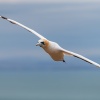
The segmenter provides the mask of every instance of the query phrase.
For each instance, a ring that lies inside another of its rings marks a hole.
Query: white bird
[[[18,22],[11,19],[9,19],[3,16],[0,16],[0,18],[4,19],[12,23],[13,24],[14,24],[18,25],[32,33],[39,37],[40,39],[36,45],[37,46],[39,46],[45,50],[51,57],[54,61],[61,61],[65,62],[64,57],[64,55],[74,56],[75,57],[83,60],[98,67],[100,67],[100,64],[97,63],[83,56],[73,52],[66,50],[61,47],[55,42],[50,41],[35,31],[29,28]]]

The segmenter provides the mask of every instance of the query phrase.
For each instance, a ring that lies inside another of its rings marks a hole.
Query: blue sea
[[[53,71],[48,71],[50,70],[45,71],[41,71],[37,70],[38,71],[30,70],[28,71],[1,71],[0,74],[0,100],[100,100],[100,71],[96,70],[76,70],[78,71],[72,70],[65,70],[59,71],[61,70]]]

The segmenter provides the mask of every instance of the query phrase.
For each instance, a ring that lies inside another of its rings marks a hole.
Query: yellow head
[[[49,45],[49,41],[46,39],[40,39],[36,45],[37,46],[39,46],[43,48],[47,47]]]

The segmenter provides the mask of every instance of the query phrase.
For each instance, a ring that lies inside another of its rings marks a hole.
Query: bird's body
[[[73,52],[66,50],[61,47],[55,42],[50,41],[35,31],[29,28],[18,22],[11,19],[5,18],[7,17],[0,16],[0,18],[4,19],[10,22],[10,23],[18,25],[32,33],[39,37],[40,39],[36,45],[37,46],[39,46],[44,49],[44,51],[48,53],[51,57],[53,60],[57,61],[61,61],[65,62],[64,57],[64,55],[67,55],[75,57],[85,61],[98,67],[100,67],[100,65],[97,63],[83,56]]]
[[[61,50],[61,48],[57,43],[50,41],[49,40],[49,44],[48,47],[43,46],[45,47],[41,47],[50,55],[53,60],[58,61],[63,61],[64,59],[64,54]]]

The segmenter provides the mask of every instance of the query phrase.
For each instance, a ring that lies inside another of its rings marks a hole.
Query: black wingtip
[[[9,19],[3,16],[0,16],[0,17],[9,21],[10,23],[15,24],[17,24],[12,21],[8,20]]]
[[[0,17],[7,20],[7,18],[3,16]]]

